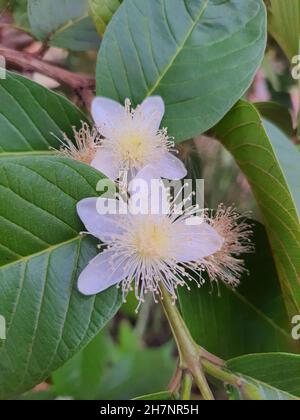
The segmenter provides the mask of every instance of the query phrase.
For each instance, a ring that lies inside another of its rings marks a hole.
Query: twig
[[[192,376],[205,401],[214,399],[213,395],[208,385],[205,374],[209,375],[238,389],[245,400],[258,400],[262,399],[258,387],[250,382],[246,381],[243,377],[226,369],[224,362],[215,356],[203,349],[195,343],[190,333],[177,308],[173,303],[167,291],[162,288],[162,297],[161,302],[173,333],[179,353],[179,357],[180,363],[172,382],[178,386],[178,382],[181,381],[183,372],[185,375],[189,372]],[[185,377],[186,381],[189,378]]]
[[[183,377],[181,395],[181,400],[191,400],[191,394],[193,382],[193,378],[191,374],[189,372],[185,372]]]
[[[91,101],[93,99],[95,86],[95,80],[93,77],[79,73],[74,73],[68,70],[64,69],[49,62],[42,60],[31,54],[14,50],[0,46],[0,54],[5,58],[7,63],[17,66],[25,70],[35,71],[47,76],[73,89],[80,97],[89,109]]]
[[[175,394],[179,391],[181,383],[182,377],[182,370],[178,364],[176,368],[175,372],[169,384],[168,389],[169,390],[171,394]]]
[[[199,348],[192,338],[189,331],[180,315],[178,310],[172,301],[168,292],[163,287],[161,290],[162,295],[161,302],[173,333],[179,353],[180,367],[182,370],[189,371],[193,377],[194,381],[205,400],[215,400],[207,382],[202,366]]]

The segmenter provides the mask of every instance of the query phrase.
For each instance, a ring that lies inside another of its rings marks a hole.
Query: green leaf
[[[120,5],[123,0],[89,0],[90,12],[95,24],[99,34],[103,36],[107,26],[111,19],[114,14]]]
[[[253,239],[256,249],[255,253],[245,256],[245,263],[250,275],[244,275],[239,286],[235,291],[219,283],[219,291],[208,282],[200,289],[195,285],[190,285],[192,290],[187,292],[185,288],[180,288],[179,292],[180,304],[183,316],[194,339],[207,350],[223,359],[227,359],[245,354],[252,353],[274,351],[293,351],[295,344],[288,329],[288,320],[268,241],[263,226],[257,223],[254,227],[254,235]]]
[[[231,370],[251,377],[257,380],[268,384],[279,390],[281,390],[295,396],[300,397],[300,356],[295,354],[273,353],[267,354],[259,354],[249,355],[231,360],[226,363],[226,366]]]
[[[69,396],[78,399],[86,398],[100,400],[125,400],[133,398],[137,395],[153,393],[158,389],[166,389],[175,367],[175,360],[172,356],[173,344],[167,344],[159,348],[144,348],[135,330],[126,322],[121,322],[116,342],[112,341],[106,331],[101,331],[102,343],[98,343],[98,351],[92,343],[88,348],[89,356],[85,350],[71,360],[57,372],[53,376],[54,384],[52,391],[58,395]],[[83,366],[89,365],[88,373],[94,370],[92,388],[88,383]],[[98,376],[98,386],[96,387],[96,380]]]
[[[300,0],[268,0],[270,5],[269,8],[268,25],[270,33],[280,46],[290,60],[296,55],[300,53]]]
[[[79,234],[83,228],[76,212],[76,204],[80,199],[97,195],[95,189],[101,175],[90,167],[71,160],[55,157],[6,157],[0,154],[0,303],[1,313],[7,320],[7,338],[0,350],[0,398],[6,398],[25,391],[44,380],[56,369],[72,357],[92,339],[115,313],[120,305],[120,295],[115,287],[94,297],[86,297],[77,292],[77,277],[87,264],[96,254],[96,242],[92,239]]]
[[[276,102],[258,102],[254,104],[262,116],[264,118],[275,125],[283,131],[288,137],[292,136],[294,132],[293,127],[293,123],[292,119],[291,114],[288,108]]]
[[[217,123],[249,87],[256,71],[262,60],[266,41],[266,16],[264,4],[261,0],[249,0],[245,3],[238,0],[225,1],[213,0],[125,0],[114,16],[105,34],[98,58],[97,73],[97,94],[123,102],[126,97],[130,98],[135,105],[150,95],[161,95],[166,102],[166,112],[163,125],[169,127],[169,132],[179,142],[205,131]]]
[[[230,400],[248,400],[271,401],[289,401],[300,400],[295,396],[275,388],[266,383],[256,380],[249,376],[243,375],[240,377],[240,381],[243,385],[243,390],[238,390],[230,386],[227,389]]]
[[[52,375],[53,385],[51,391],[55,393],[58,396],[70,396],[73,398],[81,400],[89,400],[96,399],[97,394],[100,381],[105,369],[106,364],[110,357],[111,346],[105,331],[102,331],[88,346]]]
[[[49,151],[49,147],[56,148],[60,148],[60,143],[51,133],[61,138],[63,131],[72,138],[72,126],[80,127],[80,120],[86,121],[86,116],[67,99],[23,77],[7,71],[7,78],[0,81],[0,154],[24,152],[33,153],[40,151]]]
[[[300,247],[300,225],[299,221],[300,203],[299,169],[300,161],[300,155],[289,139],[276,127],[268,122],[263,122],[254,106],[242,100],[231,110],[216,128],[214,132],[222,143],[232,154],[249,181],[258,204],[263,215],[275,261],[290,313],[294,315],[300,313],[300,261],[299,257]]]
[[[75,51],[84,51],[88,49],[95,49],[99,47],[100,39],[89,14],[89,9],[88,0],[56,0],[28,0],[28,14],[32,32],[40,40],[46,41],[51,45]]]

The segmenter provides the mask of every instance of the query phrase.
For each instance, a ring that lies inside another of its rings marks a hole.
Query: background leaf
[[[121,4],[122,0],[89,0],[90,12],[95,24],[99,34],[103,36],[107,26],[113,15]]]
[[[76,399],[87,400],[96,398],[100,382],[106,366],[106,364],[110,358],[112,344],[108,335],[103,331],[96,336],[88,346],[76,355],[62,367],[52,375],[53,385],[51,388],[51,392],[57,396],[68,396]]]
[[[166,104],[166,112],[163,125],[168,127],[170,134],[175,136],[177,141],[181,141],[205,131],[217,123],[248,88],[262,59],[266,41],[266,19],[265,8],[261,0],[240,1],[194,0],[185,1],[179,0],[125,0],[114,16],[105,34],[98,58],[97,75],[97,95],[109,97],[122,102],[128,96],[136,105],[149,95],[162,95]]]
[[[255,254],[245,256],[246,267],[248,268],[250,275],[244,275],[236,292],[220,283],[219,290],[216,286],[212,287],[208,281],[200,290],[196,285],[191,284],[191,293],[184,288],[180,288],[179,292],[180,304],[183,316],[194,339],[202,346],[212,353],[226,360],[241,355],[251,353],[273,351],[291,351],[297,344],[292,340],[288,325],[288,320],[268,241],[263,226],[257,223],[255,227],[253,241],[256,248]]]
[[[300,244],[300,225],[299,221],[300,201],[299,171],[300,155],[289,139],[276,127],[268,122],[263,122],[254,106],[242,100],[231,110],[215,129],[216,136],[232,154],[249,181],[263,216],[283,290],[290,313],[294,315],[300,313],[300,262],[299,258]]]
[[[290,111],[284,106],[276,102],[257,102],[254,104],[262,116],[264,118],[275,125],[283,131],[288,137],[292,136],[294,132],[292,119]]]
[[[269,4],[269,8],[268,25],[270,33],[280,46],[290,60],[294,56],[300,53],[299,45],[300,39],[300,0],[268,0]]]
[[[160,389],[166,389],[175,368],[176,361],[172,356],[173,344],[167,344],[157,348],[145,348],[141,342],[135,330],[126,322],[121,322],[117,337],[117,342],[112,341],[107,331],[101,332],[98,342],[91,343],[86,349],[70,361],[53,375],[53,391],[58,395],[70,396],[76,399],[90,398],[99,400],[115,400],[135,398],[137,395],[153,393]],[[87,364],[89,367],[88,371],[92,378],[92,389],[88,384],[84,368]],[[168,399],[165,394],[159,399]],[[159,369],[153,368],[160,365]]]
[[[80,120],[86,121],[86,117],[78,108],[65,98],[33,82],[28,79],[13,73],[7,72],[7,78],[0,80],[0,154],[9,153],[45,151],[49,151],[49,147],[58,148],[62,145],[51,133],[53,133],[61,139],[63,131],[73,139],[72,126],[80,127]]]
[[[271,353],[269,354],[261,354],[249,355],[231,360],[226,363],[226,366],[231,370],[251,377],[257,380],[268,384],[278,389],[299,397],[300,397],[300,355],[289,354]]]
[[[95,49],[99,47],[100,39],[88,11],[89,11],[88,0],[28,0],[28,14],[32,32],[40,40],[46,41],[51,45],[76,51],[83,51],[87,49]]]
[[[96,195],[95,187],[101,176],[98,172],[87,166],[71,160],[54,157],[6,157],[0,155],[0,303],[1,313],[7,320],[7,338],[0,350],[0,398],[6,398],[29,389],[47,378],[51,372],[63,364],[87,344],[116,312],[120,305],[120,295],[115,287],[93,297],[85,297],[77,291],[77,277],[82,270],[97,253],[94,239],[82,237],[79,233],[83,228],[76,213],[76,204],[80,199]]]

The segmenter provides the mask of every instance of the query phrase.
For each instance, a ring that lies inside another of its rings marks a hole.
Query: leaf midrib
[[[146,96],[147,97],[151,96],[158,87],[163,79],[166,75],[174,63],[178,56],[184,48],[185,45],[192,33],[196,26],[197,25],[204,14],[208,6],[209,0],[205,0],[205,2],[198,15],[194,21],[182,42],[178,47],[173,57],[164,69],[154,85],[152,87],[147,93]]]
[[[20,263],[26,262],[31,259],[40,256],[44,254],[53,252],[55,250],[59,249],[59,248],[72,243],[78,241],[82,240],[83,236],[83,235],[80,234],[75,237],[71,239],[65,241],[58,244],[53,245],[35,253],[23,257],[7,264],[0,266],[0,272],[2,269],[6,269],[12,266],[16,265]]]
[[[58,151],[54,151],[42,150],[38,151],[37,150],[33,151],[26,151],[6,152],[0,152],[0,158],[12,158],[18,156],[22,156],[26,157],[31,156],[54,156],[58,154]]]

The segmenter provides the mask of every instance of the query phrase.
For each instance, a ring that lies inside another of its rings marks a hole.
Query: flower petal
[[[134,215],[141,214],[145,215],[150,214],[154,215],[169,214],[169,207],[168,192],[161,179],[157,179],[157,174],[152,165],[147,165],[137,173],[136,177],[129,183],[128,189],[131,196],[129,203],[129,212]]]
[[[137,108],[137,112],[136,114],[139,118],[141,115],[143,119],[149,128],[155,133],[157,132],[160,126],[163,117],[165,112],[165,105],[163,99],[159,96],[153,96],[144,100],[142,104]]]
[[[109,251],[105,251],[95,257],[82,272],[79,277],[78,282],[78,288],[81,293],[88,296],[96,294],[101,292],[118,283],[126,277],[126,273],[124,271],[124,266],[120,260],[116,256],[113,252]]]
[[[80,201],[77,205],[77,212],[80,218],[84,224],[88,232],[94,236],[105,242],[107,240],[111,239],[113,236],[121,234],[123,231],[122,225],[119,214],[99,214],[98,210],[100,206],[104,204],[105,206],[109,205],[111,209],[119,209],[119,204],[118,200],[103,198],[88,198]]]
[[[199,225],[186,224],[186,222],[180,222],[182,225],[182,231],[177,235],[176,240],[178,244],[178,247],[176,251],[175,259],[179,262],[198,261],[219,251],[222,247],[224,243],[224,239],[208,224],[204,222]]]
[[[156,171],[157,176],[170,180],[179,180],[186,177],[187,173],[187,170],[181,160],[176,157],[169,152],[164,152],[161,158],[157,163],[153,163],[152,165]]]
[[[97,151],[95,157],[91,163],[91,166],[96,169],[109,178],[114,181],[115,180],[119,177],[119,167],[116,163],[116,161],[113,156],[111,152],[106,150],[103,146],[100,146]]]
[[[117,102],[107,98],[101,97],[96,97],[92,103],[91,111],[95,124],[99,131],[104,137],[109,138],[111,135],[113,129],[116,125],[120,125],[126,116],[125,108]]]

